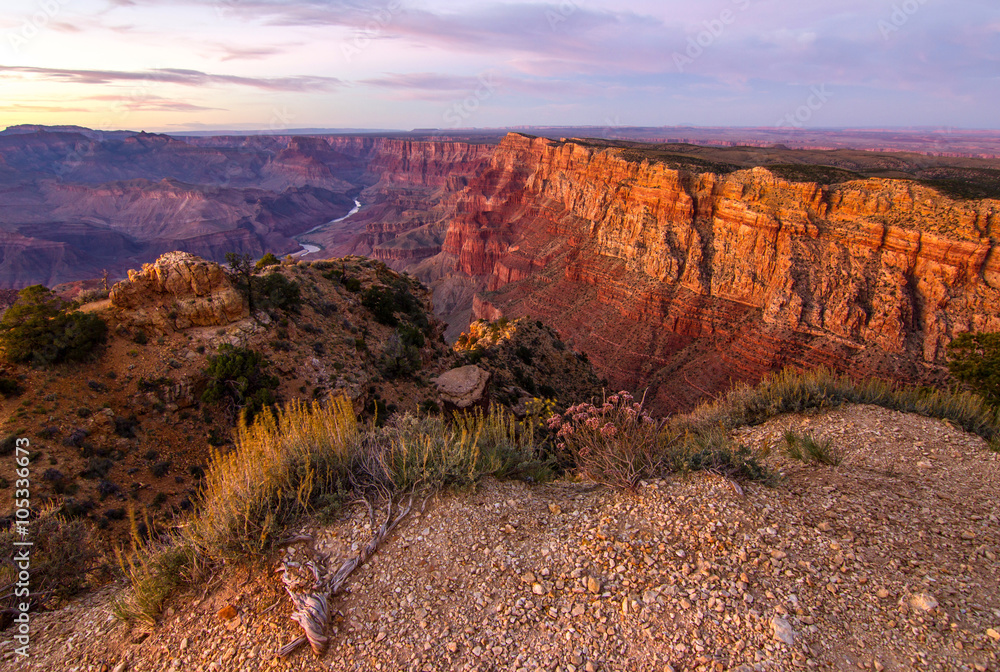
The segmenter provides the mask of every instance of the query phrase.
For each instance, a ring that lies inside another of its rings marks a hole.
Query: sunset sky
[[[1000,129],[1000,8],[995,0],[698,0],[647,0],[532,2],[409,0],[366,2],[343,0],[4,0],[0,14],[0,128],[19,123],[76,124],[97,128],[160,131],[219,129],[499,127],[523,125],[653,126],[686,124],[739,126],[872,127],[921,126]]]

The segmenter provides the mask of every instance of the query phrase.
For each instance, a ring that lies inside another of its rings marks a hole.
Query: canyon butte
[[[473,319],[530,316],[550,324],[616,388],[649,389],[647,401],[657,412],[684,409],[738,381],[755,381],[771,370],[819,365],[907,382],[940,383],[948,344],[958,333],[1000,329],[999,262],[994,249],[999,203],[996,160],[847,150],[809,151],[778,147],[713,147],[487,134],[462,138],[346,136],[262,136],[182,137],[126,132],[102,133],[74,127],[15,127],[0,134],[0,284],[8,288],[86,280],[107,272],[112,280],[171,249],[221,261],[226,252],[298,254],[310,260],[362,254],[412,274],[432,289],[435,313],[448,324],[447,337],[453,341]]]

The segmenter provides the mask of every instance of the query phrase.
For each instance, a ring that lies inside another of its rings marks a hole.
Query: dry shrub
[[[18,579],[18,568],[12,558],[20,548],[13,545],[16,540],[33,541],[30,551],[30,585],[32,609],[52,608],[87,588],[89,583],[89,574],[96,566],[98,555],[91,536],[91,529],[84,520],[68,520],[58,513],[60,506],[49,506],[42,510],[37,517],[28,522],[29,535],[23,538],[17,534],[14,526],[0,533],[0,545],[9,550],[0,563],[0,622],[13,614],[19,602],[25,601],[24,597],[16,597],[15,590]]]
[[[720,400],[703,405],[694,411],[685,422],[692,427],[719,425],[729,428],[760,424],[772,417],[789,412],[797,412],[812,408],[830,408],[846,403],[870,404],[896,410],[949,420],[995,444],[1000,437],[1000,417],[997,410],[981,397],[973,393],[902,385],[872,378],[859,381],[822,367],[811,371],[803,372],[787,369],[767,377],[755,386],[739,384]]]
[[[533,428],[517,422],[516,418],[502,408],[494,406],[488,414],[481,411],[454,415],[450,424],[444,416],[415,416],[408,413],[395,417],[392,422],[372,437],[376,468],[369,474],[386,482],[393,490],[403,492],[418,488],[470,485],[486,475],[503,476],[536,466],[535,446]]]
[[[635,488],[641,480],[659,473],[662,461],[659,447],[661,426],[643,410],[643,402],[637,402],[627,391],[608,396],[600,406],[585,403],[572,406],[563,413],[550,416],[548,427],[556,432],[558,449],[565,452],[581,475],[594,481]]]
[[[269,547],[276,535],[291,516],[306,510],[316,495],[337,489],[346,478],[352,451],[358,437],[358,425],[350,401],[343,396],[324,403],[293,401],[275,414],[266,408],[251,426],[242,421],[236,432],[234,450],[226,455],[214,454],[204,480],[201,500],[197,508],[198,513],[187,530],[186,535],[202,555],[213,559],[259,555]]]

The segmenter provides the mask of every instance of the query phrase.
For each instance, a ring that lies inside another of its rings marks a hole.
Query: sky
[[[544,126],[734,126],[816,128],[859,127],[1000,128],[1000,4],[993,0],[574,0],[501,2],[494,0],[310,0],[3,0],[0,16],[0,128],[21,123],[75,124],[103,130],[124,129],[158,132],[229,129],[361,128],[388,129]]]

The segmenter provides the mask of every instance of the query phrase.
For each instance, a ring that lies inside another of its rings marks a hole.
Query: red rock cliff
[[[1000,202],[956,201],[912,182],[870,179],[831,186],[788,182],[761,168],[724,175],[681,173],[658,164],[625,160],[618,151],[510,134],[496,150],[489,163],[460,196],[443,248],[466,274],[485,277],[489,290],[475,301],[477,316],[532,314],[549,320],[577,347],[586,351],[614,385],[651,386],[660,409],[683,407],[740,379],[753,380],[780,366],[827,364],[861,373],[920,380],[932,375],[952,337],[966,330],[1000,330],[1000,263],[992,245],[1000,220]]]

